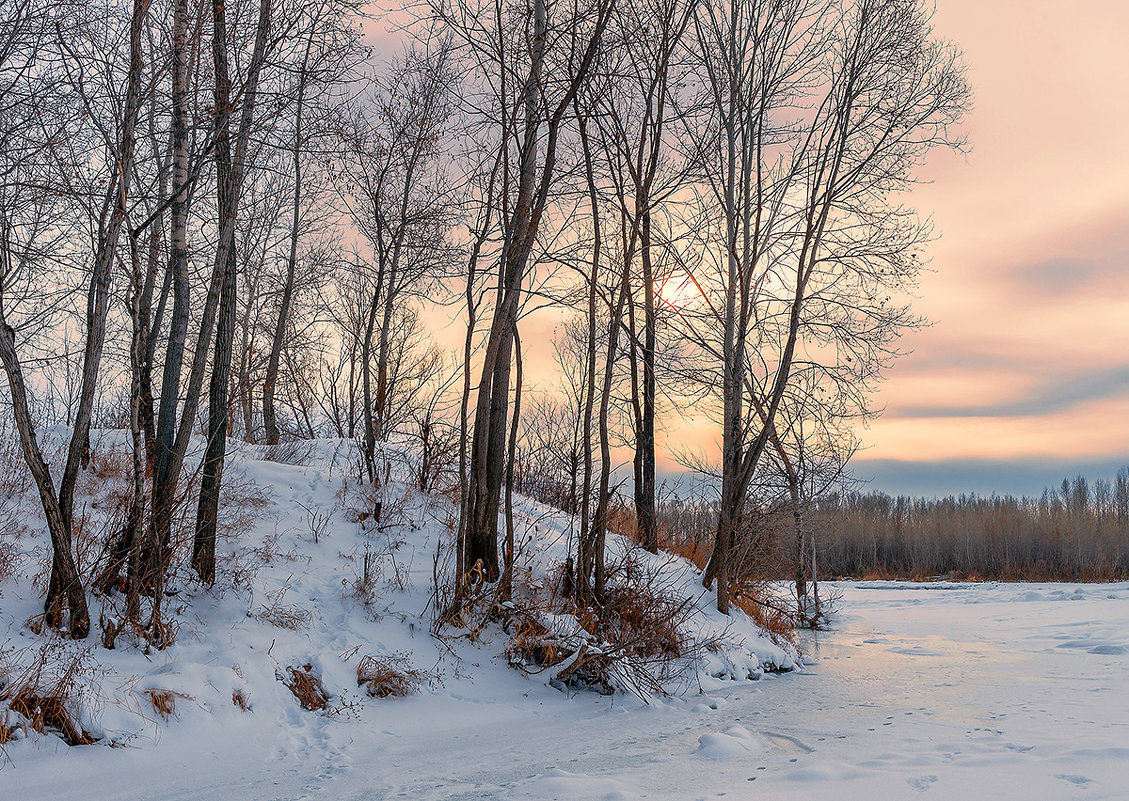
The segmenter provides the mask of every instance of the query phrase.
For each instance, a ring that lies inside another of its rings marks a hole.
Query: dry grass
[[[308,664],[300,667],[292,667],[288,668],[290,679],[286,684],[297,699],[303,709],[311,711],[320,711],[328,708],[329,696],[322,684],[320,677],[314,673],[312,665]]]
[[[787,604],[794,604],[794,600],[775,598],[767,590],[767,585],[747,582],[735,586],[731,593],[731,602],[752,618],[773,642],[781,647],[795,647],[797,643],[795,613]]]
[[[362,658],[357,668],[357,679],[358,687],[364,686],[368,696],[382,698],[392,696],[407,696],[418,691],[420,684],[429,678],[425,672],[412,668],[406,655],[397,655],[379,657],[368,655]]]
[[[175,714],[176,704],[176,698],[191,700],[191,696],[175,691],[164,689],[151,688],[145,692],[155,713],[167,720]]]
[[[277,627],[297,632],[301,631],[308,626],[312,618],[311,612],[298,606],[287,606],[277,600],[270,605],[262,608],[249,616]]]
[[[9,703],[9,708],[21,715],[29,721],[30,726],[41,733],[49,731],[58,734],[69,746],[91,744],[97,740],[81,728],[73,714],[68,710],[66,699],[56,695],[39,695],[28,691],[24,691],[12,698]]]
[[[681,658],[685,639],[678,629],[683,604],[656,592],[650,586],[624,582],[610,585],[605,594],[604,602],[598,606],[577,610],[577,616],[583,628],[597,638],[621,647],[631,656]]]
[[[0,702],[7,701],[10,710],[22,716],[29,727],[41,733],[54,732],[69,745],[83,745],[95,742],[95,738],[82,728],[80,711],[86,703],[89,691],[84,678],[93,670],[91,649],[77,650],[58,638],[52,638],[38,648],[29,648],[0,654]]]
[[[18,729],[18,727],[9,725],[4,721],[0,721],[0,746],[5,745],[17,738],[15,736]]]
[[[241,474],[237,471],[231,471],[225,476],[220,495],[220,506],[217,521],[217,536],[231,539],[249,531],[271,505],[272,499],[269,492]]]
[[[709,559],[712,545],[709,541],[674,535],[668,526],[658,520],[656,533],[659,550],[667,552],[686,559],[694,564],[700,570],[704,569]],[[625,537],[638,544],[642,544],[637,528],[634,510],[624,505],[617,505],[608,510],[608,530]]]
[[[529,665],[541,668],[550,667],[559,663],[570,654],[571,650],[563,648],[560,643],[550,637],[550,631],[533,616],[522,616],[511,632],[510,642],[505,652],[508,661],[511,666],[526,669]]]
[[[250,703],[241,689],[237,689],[232,692],[232,699],[233,705],[240,709],[241,711],[246,712],[251,710]]]
[[[0,581],[4,581],[16,574],[19,566],[20,558],[20,552],[14,541],[5,537],[0,540]],[[0,536],[4,536],[1,532]]]
[[[261,457],[263,461],[272,462],[294,466],[304,466],[309,464],[314,448],[313,443],[302,440],[292,440],[269,446],[264,446]]]
[[[561,581],[548,581],[545,586],[515,581],[515,602],[498,608],[511,639],[506,654],[510,665],[531,675],[556,667],[553,687],[595,690],[606,695],[619,690],[632,693],[643,699],[664,694],[666,685],[683,676],[706,643],[699,642],[687,633],[686,623],[696,610],[693,597],[683,598],[666,585],[662,569],[640,563],[630,553],[621,561],[609,565],[606,590],[601,602],[579,606],[572,594],[551,595],[560,589]],[[562,630],[554,623],[552,632],[547,622],[554,614],[558,623],[574,617],[575,630]]]

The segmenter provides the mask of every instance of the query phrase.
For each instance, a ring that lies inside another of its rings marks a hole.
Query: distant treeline
[[[824,499],[813,506],[810,524],[818,542],[818,562],[824,576],[921,578],[935,576],[1008,580],[1112,580],[1129,578],[1129,469],[1123,468],[1113,480],[1065,479],[1058,489],[1048,489],[1038,498],[1023,497],[962,495],[936,499],[893,497],[880,493],[851,493]]]
[[[1079,475],[1036,497],[965,494],[940,498],[893,497],[881,492],[836,492],[801,505],[799,520],[786,494],[769,486],[760,487],[763,496],[748,503],[734,545],[734,576],[767,579],[793,579],[801,548],[796,526],[802,528],[805,569],[809,567],[814,543],[817,578],[933,578],[1050,581],[1094,581],[1129,580],[1129,466],[1112,479],[1089,480]],[[718,506],[711,492],[688,496],[669,494],[660,498],[656,520],[661,547],[702,563],[708,558],[717,524]],[[579,488],[566,472],[548,472],[543,464],[527,463],[515,472],[514,489],[571,514],[579,509]],[[630,498],[621,493],[610,511],[609,525],[619,533],[635,537],[636,521]]]

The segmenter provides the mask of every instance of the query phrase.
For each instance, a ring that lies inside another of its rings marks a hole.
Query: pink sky
[[[974,148],[968,157],[938,154],[928,169],[934,183],[916,188],[913,201],[920,211],[932,214],[940,237],[931,247],[934,272],[924,278],[917,308],[936,324],[903,340],[915,352],[898,364],[880,393],[888,413],[867,432],[868,457],[913,460],[968,458],[1009,459],[1039,457],[1129,459],[1129,44],[1129,4],[1121,2],[977,2],[973,0],[938,0],[937,31],[963,48],[977,99],[966,126]]]
[[[1129,3],[1113,0],[1065,3],[1046,0],[938,0],[936,31],[963,49],[976,102],[965,126],[973,147],[969,155],[935,153],[910,201],[935,222],[937,239],[930,246],[931,272],[924,276],[915,308],[934,324],[901,340],[909,353],[891,371],[876,400],[887,412],[861,433],[866,447],[855,460],[858,474],[877,473],[876,487],[902,490],[887,461],[916,463],[918,477],[928,475],[930,462],[947,475],[935,491],[966,489],[1036,492],[1041,485],[982,481],[993,473],[967,468],[968,463],[992,464],[997,473],[1035,460],[1054,465],[1048,476],[1098,463],[1129,462]],[[717,432],[705,419],[670,426],[669,441],[713,443]],[[965,466],[968,482],[953,481],[954,463]],[[926,477],[912,491],[929,491]]]

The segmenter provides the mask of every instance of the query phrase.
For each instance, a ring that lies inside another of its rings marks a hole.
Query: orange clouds
[[[916,188],[911,202],[935,219],[940,237],[930,248],[934,273],[925,276],[916,308],[936,322],[933,327],[908,336],[902,345],[915,351],[894,369],[879,395],[889,414],[864,433],[868,458],[927,460],[970,458],[1020,458],[1043,454],[1069,458],[1129,456],[1129,210],[1129,6],[1120,2],[984,2],[941,0],[936,28],[964,48],[977,104],[966,125],[974,150],[968,157],[942,156],[927,168],[933,183]]]

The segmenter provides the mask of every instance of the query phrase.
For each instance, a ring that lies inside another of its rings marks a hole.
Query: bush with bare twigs
[[[77,649],[57,638],[52,638],[38,647],[0,653],[0,703],[7,702],[8,709],[19,717],[24,725],[39,732],[56,734],[69,745],[83,745],[95,742],[98,738],[83,727],[83,712],[91,700],[91,690],[87,680],[94,666],[90,648]]]
[[[358,687],[364,687],[367,694],[372,697],[406,696],[418,691],[420,684],[429,679],[428,673],[412,668],[407,656],[402,654],[394,654],[387,656],[377,656],[367,655],[362,658],[357,667],[357,679]]]
[[[578,605],[570,594],[555,595],[561,582],[551,582],[552,587],[527,581],[515,582],[514,598],[497,608],[511,639],[506,654],[510,665],[531,675],[553,670],[551,684],[559,688],[592,689],[602,693],[629,692],[641,698],[665,694],[670,684],[683,677],[713,639],[692,636],[686,623],[697,611],[696,598],[679,595],[666,579],[662,566],[640,561],[632,551],[610,566],[604,598],[589,605]]]

